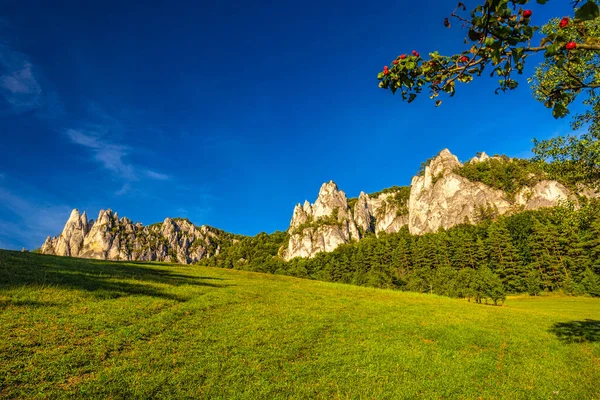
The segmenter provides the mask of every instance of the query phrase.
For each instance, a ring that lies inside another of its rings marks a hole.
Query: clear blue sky
[[[409,105],[377,87],[376,74],[398,54],[417,50],[423,54],[436,49],[447,53],[461,49],[464,30],[443,28],[443,18],[451,12],[455,2],[432,0],[417,2],[313,1],[146,1],[54,1],[3,0],[0,6],[0,248],[38,247],[47,235],[58,235],[72,208],[84,209],[95,219],[100,208],[109,208],[144,224],[179,216],[241,234],[287,229],[295,203],[315,199],[322,181],[334,180],[351,197],[395,185],[407,185],[421,162],[447,147],[463,161],[479,151],[527,157],[533,137],[544,138],[568,132],[568,121],[555,121],[545,107],[533,100],[523,77],[521,90],[503,95],[494,95],[495,81],[488,78],[460,87],[457,96],[436,109],[426,96]],[[532,4],[534,22],[570,12],[568,2],[555,0],[543,7]]]

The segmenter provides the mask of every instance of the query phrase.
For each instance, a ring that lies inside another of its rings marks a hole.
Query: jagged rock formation
[[[356,198],[348,199],[333,181],[323,184],[314,204],[306,202],[295,206],[288,231],[289,241],[278,253],[285,261],[297,257],[311,257],[320,252],[330,252],[343,244],[358,240],[369,234],[394,233],[406,227],[410,233],[418,235],[449,228],[462,223],[476,223],[482,214],[500,215],[555,206],[566,199],[577,203],[576,194],[557,181],[543,180],[544,176],[532,174],[531,187],[522,187],[509,194],[480,182],[472,181],[459,173],[463,165],[449,150],[445,149],[430,161],[421,173],[413,178],[410,186],[390,188],[370,195],[363,192]],[[88,221],[86,214],[73,210],[62,233],[57,237],[47,239],[41,249],[41,253],[91,258],[117,260],[167,261],[183,263],[192,263],[219,253],[223,240],[234,246],[236,241],[233,235],[206,226],[198,227],[183,219],[167,219],[162,223],[145,226],[120,217],[110,210],[100,212],[97,221]],[[516,162],[511,159],[479,153],[473,158],[467,163]],[[582,187],[577,189],[578,196],[596,197],[600,194],[588,188]]]
[[[455,155],[444,149],[425,168],[424,175],[412,177],[411,190],[409,205],[409,231],[413,234],[420,234],[437,231],[441,227],[446,229],[464,222],[473,223],[479,207],[493,206],[501,216],[510,210],[511,205],[503,191],[494,189],[480,182],[473,182],[455,173],[455,169],[462,165]],[[474,162],[482,162],[489,158],[483,153],[482,158]]]
[[[563,185],[555,181],[544,180],[531,187],[525,187],[519,190],[514,199],[509,196],[503,191],[492,188],[480,182],[473,182],[468,179],[457,174],[456,169],[462,167],[456,156],[450,153],[449,149],[444,149],[430,163],[422,176],[416,176],[412,179],[409,206],[409,231],[413,234],[422,234],[436,231],[440,228],[446,229],[461,223],[476,223],[478,211],[484,208],[492,208],[498,216],[525,210],[532,210],[543,207],[550,207],[558,205],[561,201],[575,200],[573,193]],[[492,158],[500,159],[500,157],[489,157],[484,153],[469,162],[484,162]]]
[[[331,181],[322,185],[317,199],[313,205],[306,201],[303,206],[299,204],[295,206],[294,213],[288,231],[290,236],[288,247],[283,253],[283,259],[288,260],[294,257],[310,257],[319,252],[327,252],[332,251],[340,245],[355,240],[359,240],[359,233],[351,213],[345,193],[339,190],[336,184]]]
[[[314,204],[305,201],[304,205],[296,204],[288,232],[290,236],[287,248],[283,252],[283,259],[288,260],[295,257],[311,257],[320,252],[327,252],[332,251],[340,245],[358,240],[366,234],[383,231],[390,232],[396,232],[408,222],[408,216],[401,212],[406,202],[396,196],[404,189],[386,191],[373,198],[363,192],[353,204],[354,208],[353,213],[344,192],[340,190],[333,181],[324,183]]]
[[[554,206],[565,200],[576,201],[576,196],[567,188],[557,181],[543,180],[530,187],[524,187],[511,196],[501,190],[495,189],[480,182],[474,182],[456,173],[464,165],[447,149],[443,149],[426,167],[421,175],[413,177],[410,188],[393,188],[372,196],[361,192],[358,198],[350,201],[353,206],[353,214],[348,213],[349,206],[344,193],[332,182],[323,185],[314,206],[305,201],[304,206],[296,205],[289,230],[291,240],[283,253],[284,259],[288,260],[295,257],[311,257],[322,251],[331,251],[342,244],[362,238],[365,234],[382,232],[395,233],[408,224],[409,233],[418,235],[437,231],[441,228],[447,229],[460,223],[476,223],[481,210],[491,210],[497,215]],[[474,163],[496,160],[511,161],[502,157],[490,157],[484,152],[468,161]],[[314,217],[315,206],[319,209],[318,217]],[[332,214],[334,209],[339,209],[342,213]],[[333,220],[338,223],[330,223],[333,215]]]
[[[88,221],[86,213],[81,214],[75,209],[68,220],[61,234],[57,237],[48,237],[42,246],[41,253],[85,258],[115,260],[158,261],[178,262],[184,264],[194,263],[201,259],[220,253],[220,242],[225,234],[221,231],[207,226],[196,227],[186,219],[176,219],[166,218],[164,222],[148,226],[144,226],[139,223],[134,224],[126,217],[121,218],[110,210],[101,210],[96,221]]]
[[[396,190],[391,190],[372,197],[361,191],[354,208],[354,218],[363,235],[369,233],[374,233],[383,232],[392,233],[397,232],[408,223],[407,198],[403,198],[408,194],[407,188],[399,188]]]

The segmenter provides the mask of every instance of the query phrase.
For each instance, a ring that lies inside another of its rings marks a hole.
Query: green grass
[[[600,399],[600,299],[561,297],[531,298],[509,298],[504,307],[485,306],[436,296],[389,291],[239,271],[180,265],[94,261],[0,251],[0,398],[170,398],[305,398],[400,399],[404,398],[515,399]]]

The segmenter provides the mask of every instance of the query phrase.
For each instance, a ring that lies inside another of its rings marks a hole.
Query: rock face
[[[544,207],[551,207],[557,205],[559,202],[569,200],[576,201],[576,197],[570,190],[560,183],[555,181],[544,180],[530,188],[528,187],[521,189],[516,196],[516,203],[525,210],[532,210]]]
[[[90,224],[94,221],[88,221],[86,212],[80,215],[78,210],[74,209],[66,223],[61,235],[53,240],[48,237],[40,250],[46,254],[66,255],[77,254],[80,252],[84,243],[84,240],[90,229]]]
[[[437,155],[425,169],[423,176],[416,176],[412,179],[409,206],[409,233],[418,235],[431,232],[435,232],[440,228],[446,229],[461,223],[476,223],[478,214],[481,209],[492,209],[496,215],[501,215],[526,210],[532,210],[544,207],[553,207],[566,200],[575,200],[575,196],[563,185],[555,181],[544,180],[531,187],[523,187],[512,200],[505,192],[490,187],[480,182],[473,182],[457,174],[455,170],[463,165],[446,148]],[[502,159],[498,157],[489,157],[483,152],[480,157],[476,157],[469,162],[484,162],[491,159]]]
[[[323,184],[314,203],[305,202],[295,206],[288,231],[289,241],[279,252],[284,261],[297,257],[312,257],[321,252],[329,252],[344,244],[359,240],[367,235],[398,232],[404,228],[417,235],[433,232],[463,223],[476,223],[482,213],[500,215],[555,206],[566,200],[577,202],[576,195],[558,181],[542,180],[530,187],[524,187],[511,195],[482,183],[472,181],[456,172],[464,165],[446,148],[430,161],[422,173],[413,178],[410,186],[389,188],[370,195],[363,192],[356,198],[348,199],[333,181]],[[169,261],[183,263],[192,263],[219,253],[221,243],[227,241],[234,245],[236,241],[232,235],[207,226],[196,227],[187,220],[166,218],[162,223],[145,226],[120,217],[110,210],[101,210],[96,221],[88,220],[86,214],[73,210],[61,234],[53,238],[48,237],[40,251],[45,254],[115,260]],[[498,160],[502,162],[514,162],[506,157],[490,157],[483,152],[468,163],[482,163]],[[581,186],[576,194],[589,197],[600,197],[599,193]]]
[[[295,257],[311,257],[320,252],[331,252],[340,245],[360,238],[359,233],[351,213],[345,193],[339,190],[336,184],[331,181],[322,185],[317,199],[313,205],[306,201],[304,205],[296,204],[288,232],[290,237],[287,249],[283,253],[283,259],[288,260]]]
[[[547,207],[553,207],[566,200],[576,201],[576,196],[567,188],[557,181],[543,180],[531,187],[524,187],[512,196],[479,182],[474,182],[458,174],[456,170],[464,165],[448,149],[444,149],[430,161],[421,175],[413,177],[410,187],[394,187],[374,195],[361,192],[358,198],[347,200],[345,194],[332,182],[324,184],[313,206],[307,200],[302,207],[299,203],[295,208],[289,230],[290,240],[283,253],[284,259],[288,260],[295,257],[312,257],[319,252],[333,250],[340,245],[359,239],[370,233],[378,234],[382,232],[394,233],[408,225],[409,233],[419,235],[449,228],[462,223],[476,223],[482,210],[491,211],[495,216]],[[468,162],[475,163],[486,162],[494,159],[511,163],[510,159],[480,153]]]
[[[287,260],[297,257],[311,257],[320,252],[329,252],[343,244],[358,240],[365,235],[382,231],[389,232],[396,232],[408,222],[408,216],[399,211],[403,206],[396,196],[401,189],[388,191],[373,198],[362,192],[354,204],[354,212],[351,208],[344,192],[340,190],[333,181],[322,184],[318,197],[314,204],[305,201],[304,205],[296,204],[288,232],[290,236],[287,248],[283,252],[283,258]]]
[[[446,149],[438,154],[426,167],[423,175],[413,177],[409,203],[409,230],[411,234],[419,234],[435,232],[440,228],[446,229],[461,223],[474,223],[479,207],[494,207],[499,215],[504,214],[511,209],[511,205],[503,191],[494,189],[480,182],[473,182],[455,173],[455,169],[462,166],[455,156]],[[488,159],[487,155],[482,154],[483,160],[471,161],[482,162]]]
[[[188,264],[219,253],[223,232],[207,226],[196,227],[186,219],[175,219],[167,218],[161,223],[145,226],[138,223],[134,224],[127,217],[119,218],[117,214],[109,209],[100,211],[96,221],[88,221],[86,213],[80,214],[78,210],[73,210],[61,234],[57,237],[48,237],[41,248],[41,253],[85,258],[115,260],[156,261],[164,261]]]

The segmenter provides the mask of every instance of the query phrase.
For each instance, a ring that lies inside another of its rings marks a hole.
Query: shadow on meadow
[[[555,323],[550,329],[549,331],[557,336],[562,341],[568,343],[599,342],[600,342],[600,321],[596,320],[586,319],[586,320]]]
[[[187,275],[183,273],[176,273],[166,270],[160,264],[124,262],[109,262],[101,260],[92,260],[14,252],[0,250],[0,290],[5,289],[26,286],[53,287],[60,287],[86,291],[98,299],[105,299],[136,295],[152,296],[177,301],[188,301],[188,297],[165,292],[171,287],[186,285],[200,287],[223,288],[231,285],[214,282],[223,280],[219,278]],[[21,304],[10,304],[16,306]]]

